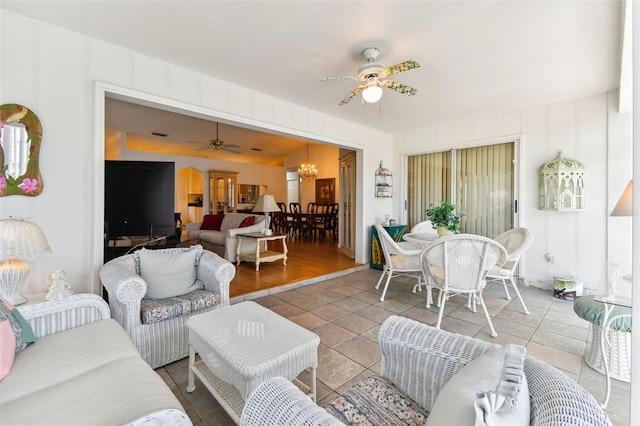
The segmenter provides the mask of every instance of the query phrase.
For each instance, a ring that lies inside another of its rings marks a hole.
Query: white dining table
[[[418,244],[425,246],[434,241],[438,239],[438,235],[433,233],[408,233],[402,236],[405,241],[406,241]]]

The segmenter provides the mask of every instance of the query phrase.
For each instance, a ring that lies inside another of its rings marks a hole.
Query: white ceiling
[[[116,1],[22,1],[2,0],[0,7],[47,22],[290,102],[388,132],[395,132],[602,93],[620,86],[621,1],[296,1]],[[362,105],[359,96],[343,107],[337,104],[358,82],[347,80],[321,82],[323,77],[355,75],[364,61],[360,51],[373,45],[382,51],[377,61],[388,66],[410,59],[422,63],[420,68],[394,75],[391,79],[418,89],[417,95],[410,97],[385,89],[381,103]]]

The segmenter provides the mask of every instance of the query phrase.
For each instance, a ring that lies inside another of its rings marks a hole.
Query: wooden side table
[[[286,234],[275,234],[267,236],[260,233],[249,233],[245,234],[237,234],[238,241],[236,257],[237,259],[237,265],[239,265],[242,260],[256,263],[256,271],[259,271],[259,264],[265,262],[271,262],[282,259],[283,261],[283,265],[286,266],[287,255]],[[256,244],[255,252],[249,252],[241,253],[242,240],[250,239],[255,240]],[[282,244],[283,248],[281,252],[274,251],[268,249],[267,244],[268,241],[273,241],[275,240],[282,240]]]

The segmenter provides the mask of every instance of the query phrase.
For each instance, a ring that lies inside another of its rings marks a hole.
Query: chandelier
[[[307,142],[307,162],[302,164],[298,170],[299,178],[301,182],[312,181],[316,179],[317,175],[317,170],[314,164],[309,163],[309,142]]]

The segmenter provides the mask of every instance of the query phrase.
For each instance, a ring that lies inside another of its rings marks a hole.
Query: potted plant
[[[431,221],[433,228],[437,230],[439,236],[455,233],[459,233],[463,231],[460,225],[460,216],[466,216],[465,212],[456,213],[456,206],[447,202],[443,201],[435,207],[432,203],[430,208],[426,210],[426,216]]]

